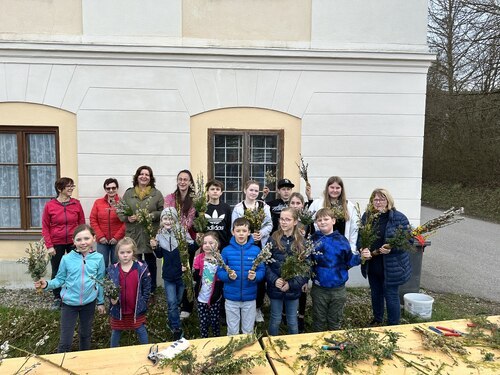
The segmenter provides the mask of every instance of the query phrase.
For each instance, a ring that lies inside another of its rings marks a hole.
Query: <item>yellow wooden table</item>
[[[115,348],[73,352],[62,354],[53,354],[41,356],[64,367],[66,371],[39,359],[31,358],[27,362],[25,358],[16,358],[6,359],[0,366],[0,374],[4,375],[11,374],[67,374],[71,371],[77,374],[118,374],[122,375],[135,374],[172,374],[171,369],[160,369],[152,364],[147,358],[151,344]],[[203,355],[208,355],[213,348],[222,346],[228,343],[230,338],[226,336],[216,338],[189,340],[191,346],[196,346],[199,361]],[[267,361],[265,366],[252,368],[251,374],[274,374],[270,365]],[[244,348],[241,352],[250,355],[263,351],[258,341],[251,346]],[[171,343],[158,343],[160,351],[167,348]],[[234,336],[235,340],[241,336]],[[27,372],[33,366],[32,370]]]
[[[440,352],[430,351],[423,349],[421,335],[411,330],[416,326],[426,327],[431,326],[441,326],[467,332],[467,320],[448,321],[374,328],[370,330],[380,333],[389,328],[393,331],[402,333],[404,336],[397,341],[400,349],[397,354],[405,359],[427,367],[421,367],[425,372],[419,371],[412,367],[408,367],[399,359],[385,360],[382,366],[378,367],[372,364],[372,360],[363,362],[348,370],[352,374],[389,374],[393,375],[402,374],[447,374],[451,375],[460,374],[500,374],[500,350],[486,349],[495,355],[495,362],[482,362],[483,355],[480,348],[466,347],[470,353],[465,361],[457,354],[453,353],[453,359]],[[321,332],[296,335],[276,336],[270,340],[283,339],[290,348],[280,351],[274,343],[274,351],[267,337],[261,339],[268,352],[268,359],[276,373],[281,375],[290,374],[303,374],[307,365],[304,361],[296,361],[300,346],[307,343],[319,348],[326,343],[324,338],[331,336],[333,332]],[[487,318],[492,322],[498,324],[500,323],[500,315]],[[317,373],[328,374],[332,372],[328,369],[322,369]],[[464,340],[459,337],[450,337],[449,340]],[[438,370],[442,363],[446,364],[439,373]],[[334,351],[327,351],[333,355]],[[334,333],[342,333],[341,330]],[[457,364],[453,363],[455,358]]]

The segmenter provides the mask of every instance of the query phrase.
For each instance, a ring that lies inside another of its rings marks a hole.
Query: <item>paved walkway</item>
[[[464,221],[441,229],[429,238],[432,244],[426,249],[423,258],[421,281],[421,287],[438,292],[448,292],[471,295],[490,300],[500,302],[500,225],[466,217]],[[439,215],[441,211],[422,206],[421,217],[421,223]]]

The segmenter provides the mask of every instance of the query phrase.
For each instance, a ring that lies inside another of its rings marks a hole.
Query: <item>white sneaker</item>
[[[262,312],[260,308],[258,308],[257,310],[256,308],[256,313],[255,322],[264,322],[264,318]]]
[[[181,311],[180,316],[180,318],[181,320],[186,319],[190,317],[190,313],[186,311]]]

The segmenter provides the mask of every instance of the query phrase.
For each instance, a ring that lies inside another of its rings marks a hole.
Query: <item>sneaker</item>
[[[61,309],[61,305],[62,303],[61,299],[54,299],[53,303],[50,309],[53,310],[59,310]]]
[[[180,319],[182,320],[186,319],[190,317],[190,312],[185,311],[181,311],[180,315]]]
[[[256,308],[256,313],[255,322],[262,323],[260,322],[264,322],[264,318],[262,312],[260,308],[258,308],[257,310]]]
[[[180,340],[183,336],[183,330],[181,329],[175,329],[173,332],[173,340],[176,341]]]

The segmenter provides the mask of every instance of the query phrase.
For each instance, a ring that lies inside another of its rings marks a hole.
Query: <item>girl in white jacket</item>
[[[313,202],[309,207],[309,211],[311,211],[315,218],[315,213],[322,208],[333,208],[340,214],[338,215],[334,229],[337,230],[345,236],[349,242],[352,252],[357,254],[356,246],[358,231],[358,225],[359,217],[356,211],[353,203],[347,200],[343,180],[338,176],[332,176],[327,180],[324,192],[323,193],[323,197],[315,200]]]

